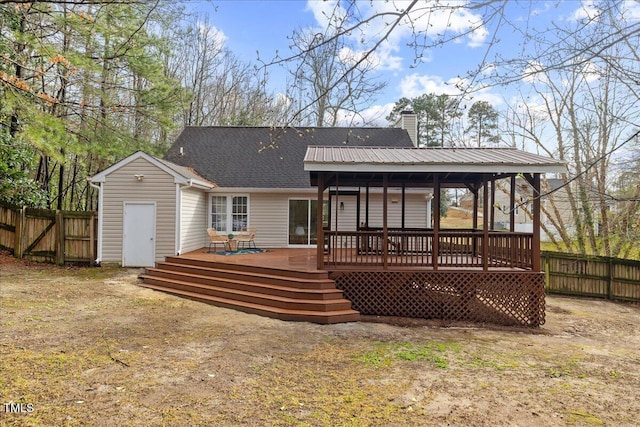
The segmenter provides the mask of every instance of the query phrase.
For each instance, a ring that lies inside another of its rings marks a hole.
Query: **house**
[[[533,230],[528,233],[495,229],[495,206],[478,200],[489,200],[489,189],[504,184],[514,199],[516,178],[523,177],[534,196],[541,194],[541,175],[565,170],[564,162],[514,149],[417,148],[414,144],[415,129],[389,128],[335,128],[195,127],[184,129],[163,160],[138,152],[93,177],[91,182],[100,188],[99,230],[99,261],[144,266],[158,264],[142,276],[144,286],[216,304],[289,320],[307,320],[322,323],[357,320],[360,314],[431,318],[537,326],[544,323],[544,276],[540,263],[540,197],[532,197]],[[264,257],[226,260],[223,255],[206,253],[208,226],[230,234],[248,226],[257,228],[256,245],[275,249]],[[471,228],[448,230],[440,226],[440,193],[449,188],[467,188],[473,195]],[[151,253],[132,262],[131,253]],[[408,114],[401,121],[405,126],[415,122]],[[132,249],[133,242],[144,242]]]
[[[124,266],[150,266],[170,255],[180,254],[201,248],[208,243],[207,228],[212,227],[225,234],[236,233],[244,227],[255,227],[258,231],[255,241],[258,246],[270,248],[297,247],[313,247],[316,243],[314,212],[317,192],[311,185],[309,172],[304,170],[303,161],[308,145],[414,147],[409,133],[401,128],[313,128],[231,127],[186,127],[162,160],[141,152],[135,153],[92,177],[91,182],[100,187],[98,253],[98,263],[118,263]],[[430,219],[430,190],[410,191],[406,194],[407,224],[416,227],[426,227]],[[358,225],[357,210],[359,203],[353,192],[333,196],[332,210],[340,209],[340,227],[355,230]],[[392,215],[399,227],[401,188],[391,190],[395,194]],[[380,191],[370,194],[370,202],[380,204],[382,195]],[[381,226],[381,214],[371,214],[370,224]],[[138,217],[145,218],[143,228],[138,225]],[[325,211],[325,222],[331,216]]]

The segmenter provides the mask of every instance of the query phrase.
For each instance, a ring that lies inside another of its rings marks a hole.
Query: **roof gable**
[[[114,164],[108,168],[90,178],[91,181],[95,183],[106,181],[108,175],[138,159],[143,159],[147,161],[170,175],[174,177],[175,184],[194,185],[206,188],[212,188],[216,186],[214,183],[208,181],[193,171],[186,167],[175,164],[166,160],[159,159],[141,151],[139,151]]]
[[[412,147],[412,143],[407,132],[399,128],[317,128],[313,127],[293,128],[253,127],[188,127],[183,130],[164,158],[176,164],[193,167],[200,174],[220,187],[243,188],[307,188],[311,186],[309,172],[305,171],[303,162],[307,147],[313,145],[336,146],[367,146]]]

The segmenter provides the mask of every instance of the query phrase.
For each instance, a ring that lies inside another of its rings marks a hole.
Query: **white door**
[[[153,266],[155,261],[155,224],[156,208],[155,203],[139,203],[125,202],[124,206],[123,229],[123,260],[122,265],[126,267],[146,267]]]

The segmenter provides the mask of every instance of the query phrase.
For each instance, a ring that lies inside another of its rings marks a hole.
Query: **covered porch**
[[[362,314],[450,319],[538,326],[544,322],[544,278],[540,263],[540,174],[564,171],[564,164],[552,159],[512,149],[414,149],[371,147],[308,147],[304,168],[310,172],[312,185],[317,186],[317,269],[329,271],[337,286]],[[466,229],[441,229],[440,209],[443,192],[451,188],[466,188],[474,195],[472,225]],[[509,191],[511,200],[510,213],[512,217],[517,204],[530,212],[533,224],[532,233],[515,232],[512,218],[509,230],[496,230],[495,225],[495,194],[498,182]],[[424,228],[405,228],[405,192],[411,188],[429,188],[433,194],[431,220]],[[339,203],[340,194],[355,194],[358,200],[357,223],[348,228],[340,220],[340,209],[331,209],[331,203]],[[382,189],[382,222],[382,226],[370,227],[369,220],[372,209],[368,201],[371,188]],[[389,227],[389,193],[390,188],[401,189],[401,227]],[[515,201],[515,177],[523,177],[529,183],[531,198]]]

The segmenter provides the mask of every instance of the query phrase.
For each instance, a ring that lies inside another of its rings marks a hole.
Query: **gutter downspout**
[[[176,209],[175,214],[176,218],[175,225],[176,223],[175,232],[175,244],[174,251],[177,255],[181,255],[181,214],[182,210],[181,199],[181,192],[182,188],[180,183],[176,183]],[[189,179],[187,184],[185,186],[186,188],[190,188],[194,187],[193,179]]]
[[[176,218],[175,223],[175,243],[174,252],[176,255],[180,255],[181,249],[181,187],[179,183],[176,183],[176,201],[175,214]],[[189,187],[191,187],[191,181],[189,181]]]
[[[103,198],[102,183],[99,183],[99,185],[94,184],[88,177],[87,180],[90,186],[98,190],[98,222],[97,245],[97,251],[95,263],[100,265],[102,256],[103,227]]]

